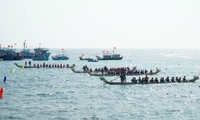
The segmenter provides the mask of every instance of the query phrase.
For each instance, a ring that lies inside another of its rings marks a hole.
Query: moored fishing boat
[[[97,59],[100,60],[122,60],[123,56],[119,55],[121,54],[116,54],[114,50],[117,48],[115,46],[112,53],[111,53],[108,51],[103,51],[103,56],[101,57],[97,55],[96,56]]]
[[[32,58],[32,60],[34,60],[37,61],[35,60],[40,61],[48,61],[49,60],[50,52],[49,54],[49,49],[45,48],[35,48],[34,50],[34,54]]]
[[[68,60],[70,58],[66,55],[68,54],[57,54],[51,57],[53,58],[51,59],[56,60]]]
[[[32,58],[34,54],[35,53],[31,52],[31,49],[27,49],[26,40],[25,41],[23,44],[23,48],[20,52],[20,53],[23,57],[25,59],[32,59]]]
[[[0,58],[2,61],[13,60],[22,60],[23,59],[22,55],[18,52],[15,51],[15,49],[9,48],[0,48]]]
[[[123,57],[119,54],[114,54],[106,53],[108,54],[103,54],[103,56],[102,57],[98,56],[95,57],[99,60],[122,60]]]
[[[191,79],[186,80],[188,79],[179,80],[181,79],[177,80],[172,80],[172,79],[168,81],[167,81],[163,80],[165,81],[159,80],[161,81],[157,80],[153,81],[155,80],[151,81],[152,80],[146,81],[145,80],[143,81],[136,79],[138,80],[134,79],[136,80],[130,80],[133,82],[113,82],[112,80],[110,81],[106,80],[102,75],[100,78],[100,80],[102,80],[105,84],[114,85],[129,85],[144,84],[158,84],[173,83],[192,83],[199,79],[199,77],[197,76],[195,76]]]

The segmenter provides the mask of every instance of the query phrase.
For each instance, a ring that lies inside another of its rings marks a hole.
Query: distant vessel
[[[50,59],[49,58],[50,54],[49,49],[45,48],[35,48],[34,50],[34,54],[32,58],[32,60],[44,61],[42,60],[46,61]]]
[[[81,60],[88,60],[92,58],[89,57],[82,57],[86,55],[84,54],[80,54],[82,55],[78,58]]]
[[[113,52],[114,53],[109,53],[109,51],[103,51],[103,56],[101,57],[97,55],[96,56],[97,59],[100,60],[122,60],[123,57],[119,54],[115,54],[114,51],[116,48],[115,46]]]
[[[18,52],[15,51],[15,49],[9,48],[5,48],[1,49],[0,47],[0,59],[4,61],[7,60],[22,60],[23,59],[22,55]]]
[[[99,60],[120,60],[124,57],[120,56],[120,54],[112,54],[106,53],[108,54],[103,54],[103,57],[97,56],[95,57]]]
[[[32,50],[31,49],[27,49],[26,43],[26,39],[25,42],[23,44],[23,49],[20,51],[22,52],[20,52],[24,59],[31,59],[33,57],[34,53],[30,51]]]
[[[31,49],[22,49],[24,50],[20,50],[22,51],[20,52],[24,59],[32,59],[32,58],[34,54],[35,53],[31,52]]]
[[[68,60],[70,58],[66,55],[68,54],[61,53],[59,54],[57,54],[53,56],[52,57],[53,60]]]
[[[91,62],[98,62],[98,60],[96,59],[90,58],[86,61]]]

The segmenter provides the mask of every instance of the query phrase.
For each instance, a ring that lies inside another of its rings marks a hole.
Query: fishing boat
[[[136,67],[133,67],[135,68],[130,71],[125,73],[125,75],[129,76],[133,76],[146,75],[154,75],[160,72],[162,70],[160,70],[156,68],[156,71],[151,71],[150,69],[150,72],[134,72],[136,71]],[[122,74],[119,72],[104,72],[103,74],[100,72],[87,72],[92,76],[119,76]]]
[[[34,54],[32,58],[32,60],[37,61],[35,60],[40,61],[45,61],[49,60],[50,52],[49,54],[49,49],[45,48],[35,48],[34,50]]]
[[[87,57],[89,58],[83,58],[85,57],[81,56],[78,58],[81,60],[88,60],[92,58]]]
[[[91,62],[98,62],[98,60],[97,59],[93,59],[91,58],[86,61]]]
[[[102,57],[101,57],[97,55],[96,56],[97,59],[100,60],[122,60],[123,57],[119,54],[114,54],[106,53],[105,55],[104,53]]]
[[[25,41],[23,44],[23,48],[20,52],[20,53],[23,57],[25,59],[32,59],[32,58],[34,54],[35,53],[31,52],[31,49],[27,49],[26,40]]]
[[[9,48],[0,48],[0,58],[2,61],[13,60],[22,60],[23,59],[22,55],[18,52],[15,51],[15,49]]]
[[[19,65],[16,63],[14,63],[17,67],[22,68],[73,68],[75,65],[74,64],[70,66],[71,65],[66,64],[68,65],[62,64],[40,64],[26,65]]]
[[[68,54],[59,53],[61,54],[57,54],[53,56],[52,57],[53,60],[68,60],[70,58],[66,55]]]
[[[35,53],[31,52],[31,49],[23,49],[23,51],[22,49],[20,53],[24,59],[32,59],[32,58],[34,54]]]
[[[173,83],[192,83],[199,79],[199,77],[197,76],[195,76],[191,79],[185,80],[187,79],[180,81],[156,81],[158,82],[153,81],[141,82],[138,81],[140,80],[136,80],[136,83],[135,81],[129,82],[113,82],[112,80],[110,81],[106,80],[102,75],[100,78],[100,80],[102,80],[105,84],[114,85],[131,85],[142,84],[146,84],[144,85],[149,84],[158,84]]]

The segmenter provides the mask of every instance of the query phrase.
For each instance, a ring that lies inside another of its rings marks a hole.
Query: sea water
[[[23,60],[21,61],[0,61],[0,86],[4,88],[3,98],[0,99],[0,119],[3,120],[60,120],[126,120],[130,119],[141,120],[148,119],[159,120],[165,120],[174,119],[178,120],[199,119],[200,117],[200,80],[193,83],[156,84],[146,85],[106,85],[97,77],[86,74],[74,73],[69,69],[49,68],[39,68],[27,69],[17,68],[14,64],[15,62],[21,65],[27,60]],[[160,73],[151,77],[184,76],[189,79],[196,75],[200,75],[200,49],[119,49],[114,51],[115,53],[119,53],[124,57],[122,60],[114,61],[104,61],[94,62],[80,61],[78,57],[82,54],[92,57],[96,55],[101,55],[103,49],[67,49],[66,52],[70,59],[66,61],[54,61],[50,59],[49,61],[31,61],[33,65],[34,63],[61,64],[74,64],[76,65],[75,69],[80,71],[85,64],[90,68],[100,68],[105,66],[110,67],[129,67],[131,68],[135,66],[139,69],[155,70],[156,68],[161,69]],[[51,49],[50,51],[52,55],[60,51],[57,49]],[[117,77],[106,77],[107,80],[115,79]],[[127,81],[130,81],[131,76],[127,76]],[[5,76],[7,78],[5,82],[3,81]],[[120,81],[119,79],[114,81]]]

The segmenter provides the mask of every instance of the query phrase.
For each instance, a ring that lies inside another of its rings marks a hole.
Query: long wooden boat
[[[65,65],[63,66],[57,66],[59,65],[55,66],[51,65],[52,66],[47,65],[43,66],[43,65],[36,66],[38,65],[34,66],[31,66],[27,65],[29,66],[19,65],[16,63],[14,63],[17,67],[22,68],[71,68],[75,66],[74,64],[70,66]]]
[[[100,80],[102,80],[105,84],[114,85],[129,85],[144,84],[159,84],[174,83],[192,83],[199,79],[199,77],[197,76],[195,76],[191,79],[186,80],[182,81],[177,82],[179,81],[172,81],[174,82],[170,81],[166,82],[168,81],[159,82],[161,81],[155,82],[149,82],[151,81],[145,82],[114,82],[106,80],[102,75],[100,78]]]
[[[138,74],[132,73],[133,74],[126,73],[126,76],[133,76],[146,75],[154,75],[160,72],[162,70],[156,69],[156,71],[149,72],[145,73],[136,73]],[[88,72],[88,74],[90,74],[92,76],[120,76],[120,74],[115,74],[103,73],[103,74],[99,72],[98,73],[92,72]],[[136,67],[133,68],[136,69]]]

